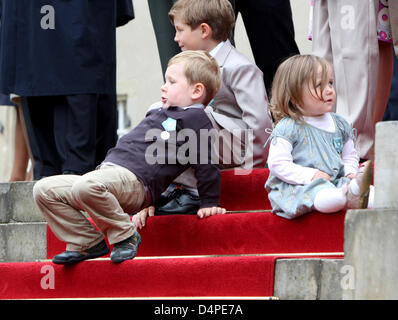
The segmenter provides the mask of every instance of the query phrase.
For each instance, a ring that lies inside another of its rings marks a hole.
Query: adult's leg
[[[313,21],[312,28],[313,26],[312,47],[312,54],[326,59],[331,63],[333,63],[332,49],[331,44],[331,39],[329,21],[328,0],[318,0],[314,1],[313,16]]]
[[[349,4],[344,0],[328,1],[329,20],[335,78],[337,97],[336,112],[341,115],[356,128],[357,132],[356,146],[361,158],[373,158],[374,133],[373,116],[376,95],[378,66],[378,43],[376,29],[376,10],[374,0],[352,0]]]
[[[148,4],[150,12],[151,18],[152,23],[155,34],[162,70],[162,74],[164,75],[166,71],[168,62],[171,57],[175,55],[181,51],[177,43],[174,42],[175,30],[168,17],[168,13],[176,0],[148,0]]]
[[[387,121],[398,120],[398,59],[395,55],[394,58],[394,68],[392,82],[391,87],[388,104],[385,114],[383,118],[383,121]]]
[[[96,155],[95,166],[99,165],[104,159],[109,149],[115,146],[118,138],[117,133],[118,114],[117,111],[117,99],[115,95],[102,94],[98,96],[97,111],[96,149]]]
[[[393,41],[393,45],[395,50],[396,57],[398,57],[398,2],[393,0],[388,1],[389,9],[389,17],[391,28]]]
[[[392,46],[391,43],[379,41],[379,66],[377,88],[375,103],[373,118],[374,130],[375,130],[376,123],[382,121],[384,114],[386,110],[390,94],[393,74],[393,67],[394,63]]]
[[[58,96],[56,102],[54,120],[54,133],[57,146],[57,150],[62,159],[62,172],[71,172],[80,175],[86,173],[95,169],[96,165],[96,145],[97,123],[97,112],[98,94],[81,94],[79,95]]]
[[[19,181],[23,181],[27,180],[27,168],[28,162],[30,157],[28,148],[23,131],[23,127],[22,122],[23,121],[22,110],[20,106],[16,106],[16,122],[15,131],[14,150],[15,148],[14,155],[13,167],[11,173],[10,182]]]
[[[295,41],[291,7],[289,0],[235,0],[236,9],[241,13],[256,64],[262,71],[264,75],[264,81],[268,95],[270,92],[273,78],[277,68],[284,59],[292,55],[300,53],[298,47]]]
[[[62,173],[61,166],[62,161],[58,154],[54,134],[54,106],[52,97],[22,97],[22,107],[29,143],[31,149],[34,162],[34,168],[33,173],[35,181],[45,177],[60,174]]]

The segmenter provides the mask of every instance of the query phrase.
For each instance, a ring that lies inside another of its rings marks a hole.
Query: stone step
[[[47,227],[47,223],[43,222],[28,222],[26,223],[6,223],[0,224],[0,262],[17,262],[36,261],[42,259],[46,259],[47,249],[46,233]]]
[[[44,222],[45,220],[33,199],[32,192],[35,181],[31,181],[28,182],[0,183],[0,223],[29,222]]]
[[[295,259],[277,259],[275,265],[274,295],[282,300],[341,300],[343,295],[344,279],[345,274],[343,269],[344,263],[343,259],[306,258]]]
[[[42,261],[38,264],[27,263],[7,264],[0,264],[0,270],[7,274],[6,278],[0,279],[0,298],[18,299],[23,298],[33,299],[38,298],[52,299],[61,298],[73,298],[64,293],[64,289],[70,287],[71,279],[82,281],[82,277],[87,281],[87,277],[93,276],[92,272],[82,275],[87,268],[93,271],[91,266],[96,266],[96,272],[101,268],[110,268],[117,274],[122,274],[126,270],[130,270],[129,275],[134,278],[134,274],[140,271],[145,264],[144,270],[155,266],[156,269],[168,266],[173,266],[179,270],[177,277],[181,277],[181,273],[188,265],[188,272],[195,273],[192,269],[196,264],[217,266],[219,262],[226,263],[234,261],[233,265],[242,266],[242,263],[247,265],[244,274],[239,275],[240,278],[247,277],[244,287],[238,291],[228,292],[237,297],[241,295],[264,297],[272,296],[282,300],[342,300],[342,267],[344,263],[344,259],[316,258],[279,258],[275,261],[274,280],[268,278],[272,275],[267,262],[270,257],[266,255],[238,255],[231,256],[154,257],[137,258],[133,261],[126,262],[116,268],[106,259],[96,259],[80,263],[73,268],[66,269],[60,266],[56,266],[49,261]],[[43,277],[43,266],[53,271],[53,289],[59,290],[36,290],[34,294],[29,295],[29,292],[41,286]],[[205,286],[212,289],[223,288],[220,282],[225,284],[224,270],[218,268],[219,275],[211,279]],[[206,293],[188,288],[171,295],[184,296],[183,293],[194,296],[205,296]],[[82,297],[99,298],[103,296],[92,296],[92,292],[85,290],[75,292],[74,298]],[[126,293],[114,292],[108,288],[106,293],[108,297],[131,297]],[[133,297],[145,298],[147,293],[141,290],[138,294],[134,289]],[[29,285],[29,290],[23,290],[20,284]],[[163,287],[161,295],[169,296],[170,292],[165,292]],[[189,283],[194,282],[194,278],[188,274]],[[139,282],[149,283],[151,279],[147,282],[145,278],[140,278]],[[8,287],[8,295],[12,291],[12,296],[7,296],[4,289]],[[165,269],[158,277],[164,277]],[[92,285],[94,281],[88,281],[87,285]],[[21,283],[17,284],[11,279],[15,279]],[[169,277],[173,277],[177,274],[173,272]],[[23,279],[18,275],[22,273],[24,275]],[[177,265],[183,260],[183,264]]]
[[[46,235],[47,229],[47,225],[40,211],[33,200],[32,192],[35,181],[28,182],[0,183],[0,262],[16,262],[35,261],[46,258],[47,248]]]

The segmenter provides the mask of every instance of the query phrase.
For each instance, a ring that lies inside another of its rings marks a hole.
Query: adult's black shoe
[[[109,253],[109,249],[104,239],[101,242],[90,248],[80,252],[74,251],[66,251],[53,257],[52,263],[57,264],[65,265],[74,264],[84,260],[97,258],[105,255]]]
[[[136,256],[137,252],[137,249],[141,242],[141,238],[140,234],[136,231],[133,235],[128,238],[124,240],[114,244],[114,247],[110,256],[111,261],[114,263],[120,263],[126,260],[132,259]]]
[[[175,194],[175,198],[170,201],[163,206],[159,207],[155,207],[155,215],[160,215],[181,214],[196,214],[200,207],[200,198],[197,196],[192,194],[188,191],[184,190],[179,190],[181,191]]]

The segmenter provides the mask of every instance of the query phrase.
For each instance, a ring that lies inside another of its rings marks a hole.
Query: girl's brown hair
[[[316,89],[316,98],[323,100],[322,96],[318,92],[322,92],[327,85],[332,67],[328,61],[314,55],[296,55],[287,59],[278,67],[273,80],[271,95],[271,99],[269,107],[275,122],[275,124],[285,117],[289,117],[295,120],[302,120],[303,112],[301,107],[302,103],[303,89],[317,88],[318,72],[320,66],[321,74],[320,91]]]

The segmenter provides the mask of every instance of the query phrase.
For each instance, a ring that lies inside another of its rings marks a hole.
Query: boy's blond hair
[[[222,83],[221,73],[217,62],[208,52],[200,50],[187,50],[176,55],[169,60],[168,66],[178,63],[184,63],[184,74],[189,84],[192,85],[198,83],[202,83],[206,90],[203,103],[206,106],[214,97],[220,88]]]
[[[319,67],[321,68],[321,72],[320,93],[327,86],[330,72],[332,72],[332,67],[328,61],[317,56],[311,55],[294,55],[280,64],[275,74],[272,85],[271,99],[269,107],[275,122],[275,124],[285,117],[289,117],[295,120],[302,120],[303,115],[303,111],[301,107],[303,100],[303,89],[309,90],[317,87],[317,79]],[[316,98],[323,100],[322,96],[316,94]]]
[[[225,41],[231,37],[233,28],[235,24],[235,16],[233,8],[229,1],[225,0],[178,0],[173,6],[169,12],[170,21],[174,24],[175,17],[179,18],[194,30],[202,23],[208,24],[211,28],[213,33],[212,38],[217,41]]]

